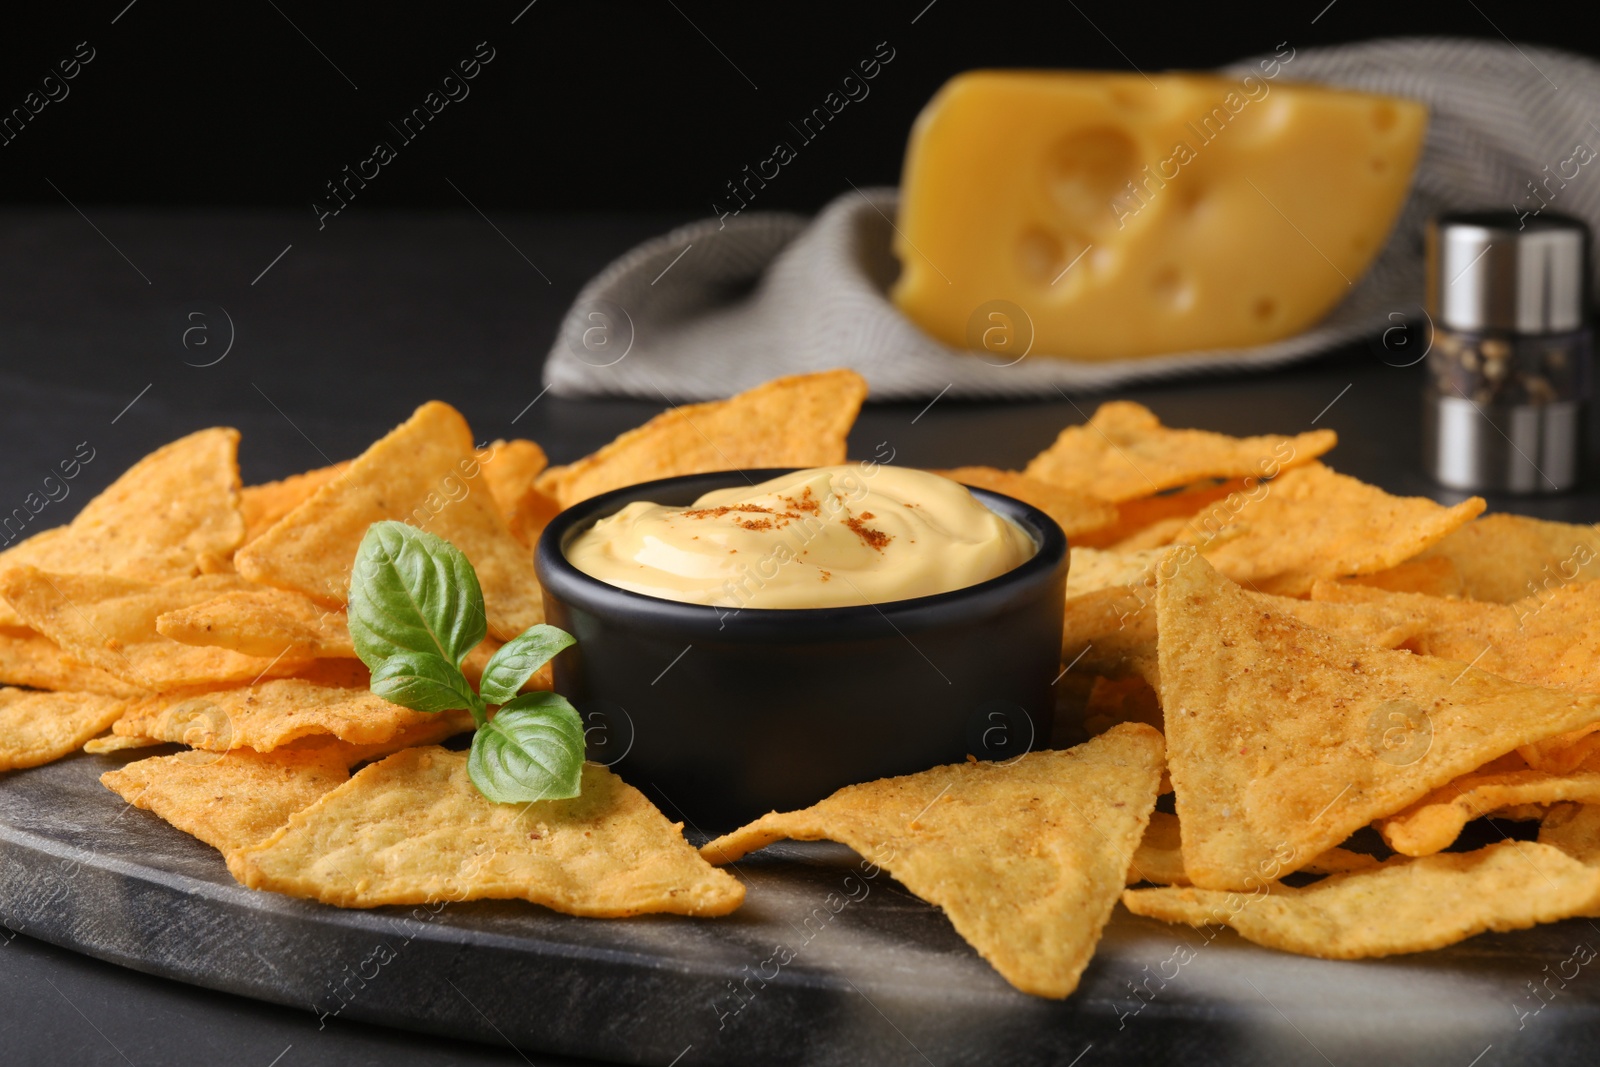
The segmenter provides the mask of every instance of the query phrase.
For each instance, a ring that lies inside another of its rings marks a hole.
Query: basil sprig
[[[348,624],[357,654],[371,671],[371,691],[388,701],[421,712],[469,709],[477,725],[468,762],[469,777],[485,798],[502,803],[571,798],[579,794],[584,752],[584,732],[577,712],[565,698],[551,692],[519,692],[536,671],[575,640],[568,633],[543,623],[532,627],[498,649],[487,664],[476,693],[460,669],[464,658],[486,637],[487,627],[482,592],[472,564],[456,547],[441,538],[394,520],[371,524],[358,549],[349,591]]]

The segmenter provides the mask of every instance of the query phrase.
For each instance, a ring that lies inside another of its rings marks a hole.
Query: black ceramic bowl
[[[804,609],[725,609],[677,602],[623,590],[577,570],[565,557],[566,547],[593,523],[638,500],[683,507],[711,490],[764,481],[786,470],[694,474],[631,486],[581,502],[558,515],[546,528],[535,551],[548,620],[577,638],[553,663],[555,688],[571,700],[584,720],[591,759],[608,764],[676,818],[706,832],[728,828],[766,812],[807,807],[840,787],[966,759],[1005,760],[1048,743],[1052,724],[1052,684],[1059,670],[1068,555],[1065,534],[1045,513],[1010,497],[972,488],[982,503],[1016,522],[1038,546],[1034,556],[1008,573],[967,588],[930,596],[863,606]]]

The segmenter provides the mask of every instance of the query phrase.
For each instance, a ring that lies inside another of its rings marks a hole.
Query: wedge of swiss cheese
[[[1290,336],[1315,323],[1347,294],[1380,251],[1405,199],[1427,126],[1424,106],[1404,100],[1287,83],[1287,68],[1273,63],[1282,78],[996,71],[967,72],[946,84],[920,114],[909,141],[895,245],[902,268],[892,299],[922,329],[947,344],[1018,357],[1026,351],[1087,361],[1257,345]]]

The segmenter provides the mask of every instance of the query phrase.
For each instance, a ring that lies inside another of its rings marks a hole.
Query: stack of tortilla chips
[[[958,932],[1016,988],[1050,998],[1071,994],[1119,900],[1132,912],[1195,925],[1228,926],[1260,944],[1323,957],[1355,958],[1434,948],[1475,934],[1600,912],[1600,695],[1600,531],[1483,512],[1478,498],[1452,507],[1392,496],[1323,465],[1333,432],[1246,438],[1164,427],[1138,404],[1108,403],[1018,472],[966,466],[944,474],[1029,501],[1054,516],[1074,542],[1060,688],[1075,693],[1087,742],[998,764],[970,762],[846,788],[802,811],[770,814],[696,851],[644,796],[603,767],[588,765],[576,800],[493,805],[471,787],[463,755],[437,743],[472,726],[465,713],[418,714],[372,696],[343,618],[350,566],[369,523],[398,518],[448,539],[472,560],[484,590],[490,637],[466,662],[470,677],[499,644],[542,617],[530,546],[559,509],[621,485],[717,469],[837,465],[866,388],[853,372],[833,371],[776,380],[726,401],[672,409],[579,462],[552,470],[531,440],[475,447],[465,420],[447,405],[431,402],[353,461],[240,490],[234,430],[196,432],[141,460],[67,526],[41,533],[0,556],[0,770],[35,766],[84,748],[118,764],[101,779],[121,796],[217,848],[241,883],[345,906],[517,897],[576,915],[727,914],[743,901],[744,885],[718,867],[782,838],[840,840],[943,909]],[[1539,824],[1476,849],[1455,844],[1471,822]],[[119,750],[174,744],[186,747],[156,755]]]

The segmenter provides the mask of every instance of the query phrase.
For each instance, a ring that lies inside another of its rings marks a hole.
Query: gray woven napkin
[[[1507,43],[1435,39],[1404,39],[1299,51],[1282,66],[1285,78],[1418,99],[1432,110],[1425,148],[1410,195],[1388,244],[1365,276],[1324,320],[1300,335],[1268,345],[1090,364],[1035,354],[1013,364],[995,355],[952,349],[925,335],[889,302],[886,293],[899,268],[890,248],[897,195],[893,189],[852,190],[832,202],[813,220],[785,213],[748,213],[689,224],[631,250],[586,285],[567,314],[546,365],[545,381],[556,395],[692,400],[722,397],[776,376],[840,366],[854,368],[868,379],[873,399],[1044,397],[1190,373],[1268,368],[1298,360],[1364,336],[1375,336],[1416,310],[1422,298],[1422,226],[1437,211],[1465,208],[1542,209],[1573,214],[1600,229],[1600,129],[1600,64],[1559,51]],[[1253,59],[1228,70],[1239,77],[1257,69]]]

